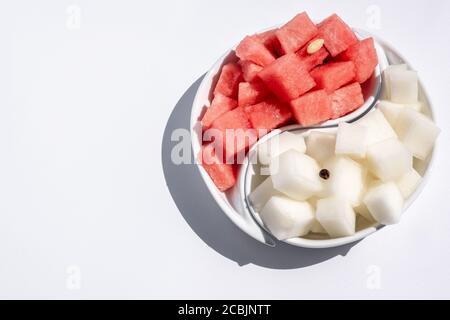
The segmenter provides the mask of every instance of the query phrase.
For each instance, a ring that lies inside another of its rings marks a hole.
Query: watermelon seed
[[[319,172],[319,176],[323,179],[325,180],[329,179],[330,175],[330,174],[329,170],[325,169],[323,169]]]
[[[307,53],[311,55],[315,53],[321,49],[323,47],[324,43],[324,39],[316,39],[309,44],[307,48]]]

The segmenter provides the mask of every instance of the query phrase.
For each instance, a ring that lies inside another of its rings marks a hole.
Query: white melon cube
[[[391,84],[390,79],[390,74],[392,71],[399,70],[408,70],[408,68],[406,64],[400,64],[396,65],[391,65],[386,68],[383,73],[383,90],[384,96],[386,99],[390,99],[391,92],[390,91]]]
[[[372,188],[368,191],[364,198],[364,203],[375,220],[384,225],[394,224],[399,222],[403,211],[404,200],[402,195],[396,184],[393,182],[388,182]]]
[[[440,130],[432,120],[426,116],[418,112],[408,108],[405,108],[399,113],[395,128],[395,129],[400,139],[409,151],[416,157],[422,160],[425,160],[431,152],[437,138],[440,133]]]
[[[329,178],[323,181],[323,191],[321,195],[324,197],[338,197],[346,199],[353,206],[360,204],[362,195],[365,188],[365,183],[366,171],[361,164],[349,158],[341,156],[336,156],[324,163],[323,168],[329,171]]]
[[[416,71],[406,70],[394,70],[390,72],[390,83],[391,101],[398,103],[416,103],[418,100],[418,76]]]
[[[404,108],[404,104],[399,104],[384,100],[383,100],[378,103],[377,108],[382,112],[386,119],[393,128],[394,128],[395,125],[398,117],[399,112]]]
[[[373,174],[384,182],[397,180],[412,169],[413,162],[411,153],[406,148],[398,139],[390,139],[374,145],[368,148],[367,153],[368,168]]]
[[[271,160],[272,159],[289,150],[295,150],[302,153],[306,152],[306,145],[303,136],[286,131],[280,134],[275,136],[258,147],[258,158],[260,163],[265,165],[269,165]]]
[[[264,181],[255,188],[249,196],[249,200],[255,211],[259,212],[264,206],[271,197],[275,195],[280,195],[280,193],[273,188],[272,180],[271,177],[267,177]]]
[[[306,153],[320,163],[322,163],[333,156],[334,156],[335,152],[336,136],[334,133],[330,133],[317,131],[313,131],[309,133],[306,139],[306,144],[307,148]]]
[[[347,155],[359,159],[361,159],[365,157],[367,147],[366,144],[367,142],[368,128],[364,126],[355,123],[351,124],[341,122],[339,125],[336,137],[336,144],[335,151],[336,155]]]
[[[385,140],[398,137],[390,124],[386,119],[383,114],[379,109],[374,109],[362,118],[355,123],[368,128],[367,139],[366,143],[367,147]]]
[[[404,199],[405,199],[409,198],[411,194],[415,191],[419,184],[422,178],[421,176],[416,170],[412,169],[412,170],[405,174],[399,179],[396,182],[399,189]]]
[[[321,199],[317,202],[316,214],[316,218],[318,221],[331,237],[337,237],[350,236],[355,233],[356,215],[349,202],[345,199],[337,197],[333,197],[329,198]]]
[[[280,192],[296,200],[306,200],[312,196],[321,192],[323,187],[321,179],[319,175],[320,168],[317,162],[312,158],[304,154],[294,150],[290,150],[271,160],[270,169],[269,167],[274,188]]]
[[[314,212],[312,206],[307,202],[296,201],[283,196],[275,196],[270,198],[260,213],[260,216],[265,225],[276,238],[280,240],[303,236],[309,233],[311,227],[314,221]]]

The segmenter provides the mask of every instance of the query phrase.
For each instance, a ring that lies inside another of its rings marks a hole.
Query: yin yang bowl
[[[197,165],[203,180],[212,196],[222,210],[235,225],[254,239],[270,246],[275,246],[279,240],[272,236],[248,200],[249,193],[263,180],[257,172],[255,164],[253,160],[256,148],[261,144],[279,134],[286,131],[305,136],[312,130],[335,132],[340,122],[353,122],[362,117],[376,107],[376,103],[383,95],[382,73],[389,65],[406,64],[411,70],[415,69],[391,45],[363,30],[354,29],[355,33],[360,40],[369,37],[374,38],[379,62],[371,78],[362,85],[362,89],[365,102],[363,106],[341,118],[330,120],[314,127],[304,127],[300,125],[291,125],[273,130],[251,147],[242,165],[238,169],[236,186],[225,192],[219,191],[206,171],[201,165]],[[237,60],[234,50],[237,46],[234,46],[219,59],[205,75],[198,89],[192,105],[190,126],[193,155],[198,155],[202,146],[202,130],[200,119],[212,100],[213,90],[223,65]],[[282,241],[291,245],[308,248],[325,248],[336,247],[358,241],[379,230],[382,226],[377,223],[371,223],[359,217],[356,222],[356,233],[351,236],[336,238],[331,238],[326,235],[312,234],[302,237],[288,239]],[[425,185],[434,155],[434,149],[426,161],[414,161],[414,167],[423,177],[420,184],[415,191],[405,202],[404,211],[412,204]],[[419,101],[422,105],[422,112],[426,114],[433,119],[433,112],[431,102],[423,85],[419,79]]]

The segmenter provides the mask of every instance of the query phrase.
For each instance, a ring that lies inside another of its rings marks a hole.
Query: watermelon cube
[[[262,66],[266,66],[275,60],[274,56],[264,44],[258,35],[254,35],[250,36],[246,36],[239,44],[236,49],[236,54],[240,59],[252,61],[252,62]]]
[[[308,16],[306,12],[303,12],[295,16],[292,20],[291,20],[276,31],[276,35],[280,43],[283,53],[294,53],[306,44],[310,40],[318,34],[318,29]]]
[[[355,44],[339,55],[340,60],[352,61],[355,65],[356,71],[356,82],[362,83],[369,79],[378,63],[377,53],[376,52],[373,38],[369,38],[361,41]]]
[[[242,80],[242,73],[241,69],[239,65],[235,63],[228,63],[223,66],[218,80],[216,86],[214,90],[214,95],[219,94],[230,97],[236,99],[238,92],[238,85]]]
[[[280,100],[287,102],[296,98],[313,88],[315,85],[314,79],[310,76],[309,72],[305,69],[299,56],[293,53],[282,56],[258,73],[258,77],[262,79],[268,89],[272,91]]]
[[[356,75],[355,71],[355,67],[354,63],[350,61],[344,62],[334,62],[325,64],[320,66],[316,68],[311,71],[311,75],[318,86],[315,88],[325,89],[328,93],[332,93],[337,89],[348,83],[353,81]]]
[[[254,129],[263,129],[269,131],[278,127],[286,123],[291,117],[291,111],[288,105],[279,101],[273,98],[260,103],[250,106],[246,107],[245,110]]]
[[[198,159],[199,162],[206,171],[218,189],[223,192],[231,188],[235,185],[236,181],[235,171],[232,165],[224,163],[217,155],[214,146],[214,142],[203,147],[199,154]]]
[[[331,102],[332,119],[336,119],[345,115],[359,108],[364,104],[364,100],[360,84],[356,82],[351,84],[337,90],[331,95],[332,103]]]
[[[244,60],[240,60],[239,64],[241,65],[244,80],[247,82],[251,82],[255,79],[257,75],[263,68],[263,67],[254,63],[250,61]]]
[[[307,49],[308,46],[311,41],[310,42],[297,52],[297,53],[301,59],[303,64],[304,65],[306,70],[310,71],[311,70],[315,67],[322,64],[324,61],[329,55],[329,54],[325,47],[320,48],[318,51],[312,54],[308,54]],[[314,41],[315,39],[311,40]]]
[[[319,90],[310,92],[290,102],[291,108],[295,118],[298,123],[304,126],[309,126],[317,124],[328,120],[332,117],[331,106],[331,99],[325,90]]]
[[[242,82],[239,84],[238,103],[240,107],[253,105],[258,103],[264,100],[270,93],[263,83],[259,80],[260,81],[255,81],[250,83],[248,82]]]
[[[206,112],[203,117],[201,121],[203,127],[208,128],[210,127],[213,121],[223,114],[237,107],[238,103],[237,101],[221,94],[217,93],[214,98],[210,106],[206,110]]]
[[[334,57],[346,50],[351,46],[357,43],[358,39],[352,30],[340,17],[335,14],[333,14],[319,24],[319,33],[318,37],[324,39],[324,44],[327,49],[333,57]]]
[[[282,52],[281,45],[276,35],[276,31],[279,29],[274,29],[258,34],[258,36],[269,51],[276,57],[282,56]]]

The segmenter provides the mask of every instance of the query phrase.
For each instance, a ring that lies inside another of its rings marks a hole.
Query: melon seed
[[[316,39],[309,44],[307,48],[307,53],[311,55],[315,53],[320,50],[323,46],[324,42],[324,39]]]
[[[326,180],[330,177],[330,173],[329,170],[325,169],[323,169],[319,172],[319,176],[323,179]]]

